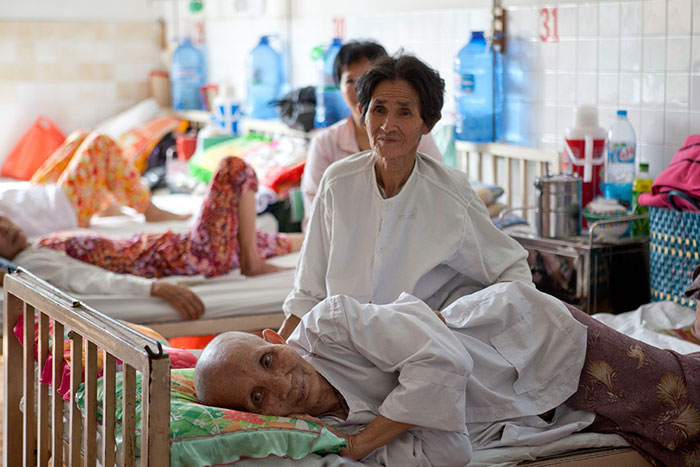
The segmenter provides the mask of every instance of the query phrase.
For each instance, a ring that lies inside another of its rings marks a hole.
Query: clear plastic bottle
[[[170,75],[173,108],[177,110],[200,110],[203,108],[200,91],[200,87],[204,85],[206,80],[206,76],[205,59],[203,54],[198,48],[193,45],[189,37],[183,39],[172,55]]]
[[[274,119],[279,117],[272,101],[279,99],[283,80],[283,67],[281,55],[269,45],[269,37],[265,35],[261,37],[257,46],[249,53],[247,63],[247,74],[246,113],[249,117],[257,119]]]
[[[627,110],[618,110],[616,120],[608,132],[608,148],[605,166],[605,181],[604,194],[605,198],[616,199],[629,209],[632,202],[632,187],[635,176],[636,136],[633,128],[627,117]]]
[[[648,214],[648,206],[643,206],[638,203],[639,196],[643,193],[651,193],[653,182],[649,174],[649,164],[641,162],[643,163],[639,163],[639,171],[633,182],[633,189],[632,206],[633,214],[637,215]],[[649,235],[649,219],[641,219],[633,221],[631,235],[633,237]]]
[[[501,122],[503,68],[500,54],[496,53],[486,40],[483,31],[473,31],[470,40],[459,52],[454,61],[455,82],[456,115],[455,134],[457,139],[467,141],[486,142],[493,141],[500,138],[502,133],[502,120]]]
[[[240,118],[240,103],[236,98],[233,85],[229,84],[222,84],[219,88],[219,92],[214,100],[212,107],[214,117],[216,123],[220,129],[229,134],[234,135],[238,135],[238,125]]]
[[[334,74],[334,65],[335,59],[342,45],[341,39],[337,37],[332,39],[332,42],[323,55],[323,59],[320,63],[319,84],[316,89],[316,111],[314,125],[317,128],[327,127],[342,119],[347,118],[351,112],[343,100],[341,92],[335,83]]]

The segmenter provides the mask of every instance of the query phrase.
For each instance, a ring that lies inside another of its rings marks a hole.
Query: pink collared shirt
[[[319,186],[320,181],[326,169],[333,163],[354,154],[360,152],[355,136],[355,128],[351,116],[346,119],[336,123],[313,138],[311,142],[301,183],[304,206],[304,217],[306,222],[311,212],[311,206]],[[441,162],[443,158],[432,137],[429,133],[422,137],[417,150]]]

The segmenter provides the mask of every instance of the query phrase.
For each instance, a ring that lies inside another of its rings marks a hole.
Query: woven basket
[[[696,305],[696,300],[685,297],[684,291],[692,282],[692,273],[696,266],[700,265],[700,212],[679,211],[672,198],[678,196],[683,198],[696,205],[695,201],[680,192],[669,192],[669,200],[676,209],[669,209],[654,207],[649,207],[650,223],[650,276],[651,296],[653,301],[672,301],[694,309]]]

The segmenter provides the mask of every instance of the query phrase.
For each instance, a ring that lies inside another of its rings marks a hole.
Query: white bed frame
[[[517,146],[499,143],[475,143],[463,141],[456,141],[457,163],[457,168],[466,172],[472,179],[500,186],[504,188],[504,201],[506,206],[518,208],[534,205],[534,195],[531,189],[534,183],[535,178],[549,174],[560,173],[560,155],[556,151]],[[524,208],[526,218],[528,214],[528,209]]]

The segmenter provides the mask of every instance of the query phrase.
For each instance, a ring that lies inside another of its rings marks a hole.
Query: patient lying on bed
[[[257,186],[256,173],[239,158],[230,157],[222,160],[213,178],[198,218],[188,233],[138,233],[129,238],[113,238],[98,234],[69,232],[49,234],[40,238],[37,245],[30,245],[24,232],[8,218],[0,216],[0,256],[10,259],[60,288],[78,293],[153,295],[164,299],[186,318],[198,318],[205,310],[200,298],[184,286],[152,279],[173,276],[203,275],[209,277],[228,273],[232,268],[240,267],[242,274],[252,276],[276,271],[280,268],[265,262],[266,258],[299,250],[302,235],[261,232],[255,230],[256,213],[254,195]]]
[[[305,316],[286,344],[275,332],[266,329],[262,339],[245,333],[225,333],[213,340],[200,357],[196,369],[196,390],[201,403],[271,415],[292,415],[321,422],[347,440],[348,447],[340,454],[372,464],[395,465],[466,465],[473,450],[504,446],[545,444],[580,430],[618,433],[647,458],[665,465],[685,465],[700,455],[700,355],[685,356],[653,347],[613,331],[585,314],[520,282],[500,283],[458,300],[442,312],[447,324],[443,324],[423,302],[405,293],[391,305],[363,305],[346,295],[327,298]]]

